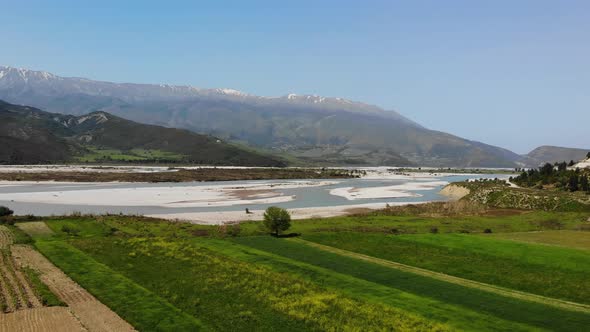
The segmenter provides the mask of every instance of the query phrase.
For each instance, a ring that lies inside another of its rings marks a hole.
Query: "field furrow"
[[[12,293],[9,288],[6,278],[2,269],[0,267],[0,289],[1,295],[2,304],[1,302],[2,308],[1,306],[2,311],[6,313],[15,311],[14,299]]]
[[[324,251],[365,261],[431,278],[467,287],[481,290],[516,299],[534,302],[568,310],[586,313],[590,313],[590,305],[583,304],[551,298],[514,290],[457,277],[416,267],[374,257],[312,242],[301,239],[288,239],[291,241],[298,242]]]
[[[29,282],[23,274],[21,270],[17,268],[16,264],[11,257],[6,259],[9,263],[18,283],[19,283],[21,291],[23,295],[26,299],[27,305],[30,308],[38,308],[43,306],[40,301],[35,294]]]
[[[8,247],[9,245],[13,243],[12,235],[10,231],[6,226],[0,225],[0,249]]]
[[[13,270],[11,270],[12,266],[8,264],[4,250],[0,255],[0,269],[2,274],[6,281],[7,288],[11,295],[13,300],[14,310],[18,310],[27,307],[26,297],[22,293],[22,289],[17,281]]]
[[[72,312],[89,331],[134,331],[133,327],[80,286],[71,279],[39,253],[29,246],[21,245],[14,245],[12,248],[13,254],[17,262],[23,266],[27,266],[40,272],[40,279],[63,301],[67,304]]]
[[[78,332],[87,331],[77,320],[67,308],[63,307],[45,307],[26,310],[22,310],[12,313],[0,315],[0,332],[27,331],[59,331]]]

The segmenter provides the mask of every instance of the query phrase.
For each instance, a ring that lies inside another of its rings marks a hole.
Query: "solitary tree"
[[[290,213],[285,209],[275,206],[267,208],[264,214],[264,225],[270,232],[274,234],[278,237],[281,232],[285,231],[290,228],[290,224],[291,218]]]

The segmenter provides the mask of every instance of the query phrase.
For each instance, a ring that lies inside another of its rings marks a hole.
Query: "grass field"
[[[301,239],[273,238],[261,231],[259,223],[242,223],[239,236],[225,237],[218,227],[155,221],[145,218],[108,216],[47,219],[50,233],[38,223],[20,227],[31,232],[39,250],[81,285],[131,323],[142,330],[169,330],[172,323],[188,329],[258,331],[283,330],[400,330],[529,331],[534,330],[581,331],[590,325],[590,306],[586,306],[589,286],[584,277],[590,269],[590,260],[586,251],[496,238],[499,231],[512,232],[552,229],[556,226],[574,231],[584,224],[587,215],[576,213],[529,212],[531,213],[464,217],[361,216],[309,220],[293,222],[292,232],[302,233]],[[465,283],[430,275],[439,272],[464,278]],[[549,296],[547,301],[534,301],[525,294]],[[470,280],[490,284],[489,288],[469,286]],[[558,299],[565,299],[583,304],[562,306]],[[511,289],[526,292],[522,297],[510,296]],[[494,230],[492,236],[482,233],[487,227]],[[398,269],[397,263],[407,264],[409,269]],[[411,268],[426,269],[426,273],[418,273]],[[439,234],[429,234],[435,226]],[[499,285],[508,293],[495,290]]]
[[[590,282],[587,277],[590,270],[590,255],[583,251],[565,248],[551,247],[462,234],[424,234],[395,236],[391,235],[348,233],[314,234],[303,237],[308,240],[351,251],[468,279],[540,295],[583,303],[590,303]]]
[[[547,231],[525,232],[504,233],[489,235],[494,238],[505,239],[530,243],[534,243],[559,246],[585,250],[590,250],[590,232],[584,232],[565,230],[558,230],[556,231]]]

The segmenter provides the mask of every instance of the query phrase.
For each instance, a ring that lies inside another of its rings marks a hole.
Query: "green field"
[[[532,330],[581,331],[590,325],[590,306],[586,306],[590,284],[584,278],[590,268],[590,256],[581,250],[505,240],[481,234],[486,227],[507,232],[544,229],[555,224],[549,221],[559,218],[564,228],[575,229],[583,224],[585,215],[535,212],[519,215],[442,218],[377,216],[322,219],[294,222],[292,230],[303,234],[298,238],[272,238],[261,231],[259,222],[242,224],[238,236],[225,237],[219,227],[154,221],[144,218],[120,217],[56,218],[45,221],[55,234],[39,233],[33,236],[38,249],[75,280],[140,330],[182,330],[257,331],[286,330],[337,330],[352,331],[403,330],[528,331]],[[436,271],[465,279],[444,278]],[[405,235],[391,235],[392,227]],[[438,228],[439,234],[429,234],[433,226]],[[566,299],[580,304],[564,302],[558,299]],[[467,230],[475,234],[460,234]]]
[[[583,232],[567,230],[559,230],[555,231],[547,231],[525,232],[503,233],[490,235],[496,238],[498,238],[525,242],[559,246],[585,250],[590,250],[590,232]]]
[[[134,149],[129,150],[103,149],[92,147],[87,147],[88,152],[83,155],[76,157],[76,161],[83,162],[92,163],[108,161],[123,162],[136,162],[175,161],[182,161],[187,157],[180,154],[158,150]]]
[[[303,237],[307,240],[351,251],[451,275],[540,295],[583,303],[590,303],[590,281],[587,277],[590,272],[590,255],[586,252],[573,249],[544,246],[462,234],[439,234],[395,235],[364,234],[348,232],[333,234],[314,234]]]

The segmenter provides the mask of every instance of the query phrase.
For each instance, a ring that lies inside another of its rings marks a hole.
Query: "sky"
[[[0,0],[0,65],[48,71],[61,76],[72,76],[118,82],[179,84],[207,88],[232,88],[261,96],[279,96],[291,93],[341,97],[376,105],[389,110],[395,110],[429,128],[525,153],[539,145],[551,145],[590,148],[590,1],[556,0],[494,0],[320,1],[173,1],[60,1]]]

